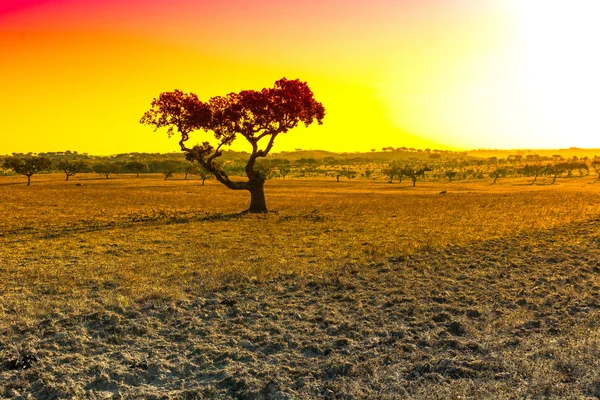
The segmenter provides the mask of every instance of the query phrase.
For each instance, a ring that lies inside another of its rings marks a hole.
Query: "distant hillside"
[[[559,155],[565,158],[572,158],[573,156],[594,158],[596,155],[600,156],[600,149],[593,149],[577,148],[573,147],[568,149],[515,149],[511,150],[495,149],[480,149],[467,151],[467,155],[475,157],[482,158],[498,157],[496,158],[506,158],[511,155],[534,155],[536,154],[542,157],[551,157],[554,155]]]
[[[302,150],[274,152],[267,157],[272,160],[281,159],[296,162],[300,160],[311,161],[348,161],[352,163],[386,163],[393,160],[426,163],[430,161],[439,161],[463,159],[486,159],[493,157],[504,159],[516,155],[537,155],[550,158],[554,155],[559,155],[565,158],[572,158],[573,156],[594,158],[596,155],[600,156],[600,149],[571,148],[567,149],[515,149],[511,150],[497,149],[480,149],[458,152],[443,150],[418,149],[402,147],[394,149],[390,147],[385,150],[366,152],[347,152],[341,153],[322,150]],[[183,152],[159,153],[140,153],[136,152],[119,154],[108,156],[98,156],[68,151],[63,152],[31,153],[15,153],[11,155],[20,156],[37,155],[55,159],[67,157],[74,159],[95,160],[129,161],[136,160],[144,161],[153,160],[184,160]],[[226,163],[231,162],[246,162],[249,156],[248,152],[229,151],[225,150],[219,160]]]

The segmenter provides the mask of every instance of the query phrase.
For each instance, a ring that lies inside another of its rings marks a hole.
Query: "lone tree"
[[[63,159],[56,162],[56,167],[60,170],[65,173],[66,177],[65,181],[68,181],[70,177],[75,175],[83,170],[88,165],[81,161],[72,161],[67,159]]]
[[[155,130],[165,127],[170,137],[177,132],[180,136],[179,145],[189,161],[194,161],[208,171],[213,173],[217,180],[232,190],[245,190],[250,192],[250,205],[247,212],[256,213],[266,213],[267,209],[264,193],[264,184],[266,177],[255,168],[257,159],[268,155],[271,150],[278,135],[287,132],[302,123],[307,127],[316,120],[321,125],[325,114],[324,106],[315,100],[312,92],[305,82],[283,78],[275,82],[274,88],[265,88],[260,91],[248,90],[211,98],[207,103],[200,101],[195,93],[184,93],[178,90],[162,93],[152,101],[150,110],[145,113],[139,122],[153,126]],[[245,167],[245,174],[249,180],[241,182],[231,180],[223,169],[215,160],[222,155],[222,146],[230,146],[238,136],[242,136],[251,145],[252,150]],[[200,129],[212,132],[218,144],[214,147],[207,141],[192,147],[186,145],[191,133]]]
[[[52,161],[50,159],[43,157],[32,156],[27,158],[11,157],[4,158],[3,167],[6,169],[12,169],[18,174],[25,175],[27,178],[27,186],[30,186],[31,176],[33,175],[50,169],[52,165]]]

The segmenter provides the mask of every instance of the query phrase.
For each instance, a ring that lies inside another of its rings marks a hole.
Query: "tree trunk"
[[[416,180],[417,179],[413,180],[413,187],[417,186],[416,185]]]
[[[136,172],[136,177],[139,178],[139,172]]]
[[[30,186],[30,181],[31,175],[27,175],[27,180],[28,178],[27,185],[28,186]]]
[[[66,181],[70,180],[69,179],[69,174],[66,174]]]
[[[268,211],[266,206],[266,202],[264,192],[264,180],[257,180],[249,182],[250,186],[249,191],[250,191],[251,199],[250,208],[249,206],[248,212],[253,213],[267,213]]]
[[[205,184],[205,179],[207,178],[202,178],[202,186],[206,185]]]

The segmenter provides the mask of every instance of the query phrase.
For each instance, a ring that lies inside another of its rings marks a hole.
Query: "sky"
[[[176,89],[196,93],[202,99],[247,89],[261,90],[283,77],[306,81],[327,112],[322,126],[300,127],[278,138],[273,151],[286,151],[298,148],[337,151],[368,151],[390,146],[440,149],[600,147],[600,53],[598,49],[600,5],[596,0],[169,0],[0,0],[0,154],[72,150],[102,155],[129,152],[178,152],[177,140],[138,122],[158,94]],[[202,131],[192,134],[191,142],[204,142],[208,134]],[[249,146],[240,138],[232,149],[249,150]]]

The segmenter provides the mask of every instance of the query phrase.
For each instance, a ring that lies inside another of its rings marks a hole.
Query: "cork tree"
[[[326,112],[322,104],[316,101],[311,90],[305,82],[282,78],[271,88],[265,88],[259,91],[246,90],[224,96],[213,97],[207,102],[200,101],[196,94],[183,92],[179,90],[162,93],[152,101],[150,110],[145,113],[139,122],[158,128],[166,128],[169,136],[178,135],[180,147],[188,161],[196,162],[202,167],[213,174],[218,181],[230,189],[248,191],[250,195],[250,207],[245,211],[253,213],[264,213],[268,211],[264,193],[264,185],[266,178],[257,167],[257,159],[266,157],[273,147],[276,138],[303,123],[307,127],[314,122],[321,124]],[[251,152],[245,166],[246,181],[232,181],[217,160],[222,155],[223,146],[229,146],[241,136],[251,147]],[[188,143],[191,134],[199,129],[213,134],[212,142],[207,140],[190,147]]]
[[[136,173],[136,177],[140,178],[139,177],[139,173],[142,172],[147,169],[147,167],[145,163],[138,161],[129,161],[125,166],[126,169],[131,172]]]
[[[56,164],[56,168],[64,173],[65,173],[66,179],[64,180],[68,181],[71,176],[74,176],[78,173],[83,171],[88,165],[82,161],[78,160],[60,159]]]
[[[538,177],[543,174],[546,168],[546,166],[545,165],[537,164],[526,164],[520,171],[523,175],[528,177],[532,177],[534,178],[532,182],[529,184],[533,185],[536,182]]]
[[[405,165],[402,169],[402,174],[410,178],[412,182],[414,188],[416,185],[416,183],[419,177],[423,178],[425,177],[425,173],[428,172],[432,171],[429,167],[425,166],[418,167],[414,167],[409,165]]]
[[[34,156],[24,158],[14,157],[8,157],[3,160],[3,167],[6,169],[12,169],[16,173],[27,177],[27,186],[30,186],[31,180],[31,176],[38,173],[50,170],[52,166],[52,162],[49,158]]]

